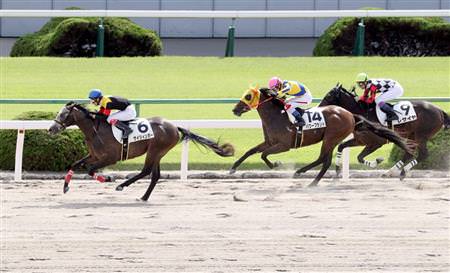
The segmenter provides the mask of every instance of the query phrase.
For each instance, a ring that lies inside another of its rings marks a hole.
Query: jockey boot
[[[132,131],[127,124],[122,121],[116,121],[118,122],[114,125],[122,131],[123,135],[122,134],[122,139],[128,138],[128,137],[132,132]]]
[[[393,108],[389,104],[385,103],[379,107],[384,112],[385,112],[387,116],[386,121],[389,121],[398,120],[398,117]]]
[[[291,114],[295,117],[296,121],[295,126],[300,127],[304,126],[306,124],[302,116],[304,112],[303,109],[299,108],[296,108],[294,112]]]

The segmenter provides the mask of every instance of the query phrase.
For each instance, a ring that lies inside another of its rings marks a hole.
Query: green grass
[[[370,77],[386,77],[398,80],[406,90],[404,96],[437,96],[448,97],[450,82],[450,57],[410,58],[384,58],[378,57],[356,58],[349,57],[279,58],[153,57],[155,58],[105,58],[101,59],[49,58],[0,58],[0,84],[1,98],[85,98],[91,88],[100,88],[107,94],[118,95],[134,99],[147,98],[239,98],[248,86],[254,84],[265,86],[268,79],[275,75],[288,79],[295,79],[305,83],[310,89],[315,97],[323,97],[338,81],[350,88],[357,73],[363,71],[368,73]],[[204,168],[227,169],[236,158],[255,145],[262,141],[262,131],[250,129],[234,130],[222,130],[195,130],[207,136],[227,140],[235,144],[237,151],[236,157],[223,159],[210,152],[200,151],[192,145],[190,151],[190,167],[200,169]],[[231,114],[232,104],[221,105],[141,105],[141,116],[161,116],[171,119],[237,119]],[[271,159],[283,161],[288,166],[310,162],[319,155],[320,144],[278,155],[272,155]],[[0,105],[0,119],[9,119],[24,111],[35,110],[57,111],[62,105]],[[181,147],[180,144],[164,158],[164,168],[178,169]],[[265,168],[258,155],[249,158],[241,168]],[[120,169],[140,168],[144,158],[139,158],[114,166]],[[385,146],[371,157],[382,156],[387,158],[391,147]],[[256,112],[251,112],[241,118],[258,119]],[[352,149],[352,164],[356,164],[355,156],[359,150]],[[439,103],[443,109],[450,112],[450,104]]]

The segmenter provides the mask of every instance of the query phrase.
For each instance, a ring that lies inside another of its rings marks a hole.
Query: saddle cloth
[[[318,107],[314,107],[309,109],[306,109],[302,116],[306,124],[304,125],[302,129],[303,131],[307,130],[311,130],[315,129],[324,128],[326,127],[326,122],[322,112],[322,108]],[[291,117],[290,116],[291,122],[295,122],[295,118]]]
[[[128,122],[129,126],[133,131],[128,137],[128,143],[130,143],[145,140],[150,139],[154,137],[154,133],[150,124],[148,120],[143,118],[138,118]],[[115,126],[112,126],[113,135],[118,142],[122,144],[123,143],[122,136],[122,131]]]
[[[396,125],[411,122],[417,119],[417,116],[414,108],[411,102],[409,101],[400,101],[392,107],[399,118],[398,120],[394,120],[392,121],[392,125]],[[386,120],[386,113],[384,113],[377,105],[376,107],[376,111],[377,117],[380,123],[384,126],[388,126]]]

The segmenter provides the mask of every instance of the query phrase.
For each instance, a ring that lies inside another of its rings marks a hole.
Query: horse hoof
[[[63,193],[66,194],[69,190],[70,188],[68,186],[63,188]]]
[[[105,182],[114,182],[115,181],[115,177],[113,176],[109,176],[109,175],[105,177]]]
[[[294,173],[293,178],[300,178],[302,173],[297,171],[297,172]]]
[[[147,199],[146,199],[142,197],[138,199],[138,200],[142,202],[146,202],[149,200]]]
[[[120,185],[116,187],[116,191],[123,191],[124,187]]]
[[[280,161],[275,161],[273,164],[273,168],[278,168],[282,166],[282,162]]]
[[[234,174],[236,171],[236,169],[233,169],[233,168],[229,170],[229,174]]]
[[[318,181],[314,181],[307,186],[309,187],[316,187],[318,183]]]
[[[383,162],[384,160],[384,158],[383,157],[380,157],[376,158],[376,163],[379,164]]]

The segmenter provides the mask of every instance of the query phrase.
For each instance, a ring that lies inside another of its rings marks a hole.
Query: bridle
[[[61,120],[54,119],[54,123],[55,122],[61,126],[62,126],[64,130],[67,128],[67,124],[66,126],[65,122],[70,115],[72,111],[75,107],[75,105],[72,107],[71,107],[65,119],[63,120],[65,121],[59,121]],[[74,120],[77,121],[75,117],[74,116]],[[66,105],[66,109],[68,109],[67,107]]]
[[[270,96],[272,97],[270,97],[266,99],[261,102],[260,102],[256,105],[255,109],[258,109],[258,107],[267,102],[273,99],[275,97]]]

